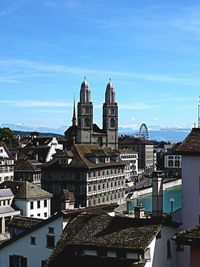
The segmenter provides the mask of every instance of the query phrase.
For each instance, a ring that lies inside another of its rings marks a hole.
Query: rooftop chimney
[[[152,217],[162,217],[163,211],[163,173],[159,171],[155,171],[154,173],[153,171],[152,186]]]
[[[144,212],[144,208],[142,204],[138,205],[140,206],[135,206],[134,209],[135,218],[139,219],[140,218],[144,218],[145,217]]]

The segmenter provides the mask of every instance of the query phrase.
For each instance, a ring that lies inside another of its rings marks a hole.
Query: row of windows
[[[124,197],[124,192],[119,193],[121,192],[118,193],[117,195],[117,193],[112,195],[108,195],[104,197],[102,197],[91,199],[88,200],[88,206],[94,206],[98,204],[102,204],[111,202]]]
[[[0,171],[1,173],[4,172],[13,172],[14,171],[14,167],[10,167],[8,166],[6,167],[0,167]]]
[[[110,188],[116,187],[122,185],[120,186],[124,186],[124,180],[120,180],[118,181],[112,181],[114,182],[110,181],[112,182],[103,183],[96,185],[89,185],[88,188],[88,192],[91,192],[92,190],[94,191],[98,190],[98,191]]]
[[[7,206],[11,204],[11,200],[9,199],[7,200],[1,200],[0,202],[0,206]]]
[[[43,207],[47,207],[47,199],[45,199],[42,201],[43,200],[39,201],[41,200],[35,201],[31,201],[30,204],[30,209],[34,209],[34,205],[35,207],[34,202],[36,204],[37,202],[37,207],[38,209],[41,208],[41,204],[43,201]]]
[[[172,161],[174,160],[169,160],[168,162],[168,166],[171,167],[180,167],[181,165],[180,161],[178,160]]]
[[[124,155],[122,156],[123,155],[119,156],[122,158],[120,159],[126,159],[137,158],[137,155]]]
[[[1,177],[0,175],[0,182],[13,180],[14,177],[13,176],[9,176]]]
[[[168,159],[181,159],[181,156],[168,156]]]
[[[0,165],[14,165],[14,160],[13,160],[3,159],[5,160],[0,160]],[[0,151],[0,153],[1,153],[1,152]]]
[[[90,177],[103,176],[112,174],[123,173],[123,169],[122,169],[118,168],[120,169],[116,169],[100,170],[88,173],[88,177]]]

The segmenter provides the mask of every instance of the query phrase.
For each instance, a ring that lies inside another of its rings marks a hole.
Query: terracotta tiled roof
[[[184,155],[200,155],[200,128],[193,128],[191,131],[177,150],[177,152],[179,152]]]
[[[16,198],[25,199],[47,198],[51,198],[52,196],[52,194],[42,189],[37,187],[31,183],[27,181],[4,181],[4,182],[0,184],[0,188],[10,188]]]

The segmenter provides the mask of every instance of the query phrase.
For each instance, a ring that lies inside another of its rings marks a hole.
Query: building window
[[[110,123],[110,127],[115,127],[115,122],[114,118],[111,118]]]
[[[180,161],[176,160],[175,162],[175,166],[178,167],[180,167]]]
[[[44,217],[47,217],[47,212],[45,212],[44,215]]]
[[[37,217],[40,217],[40,213],[39,214],[38,212]]]
[[[34,202],[32,200],[30,203],[30,209],[33,209],[34,207]]]
[[[46,241],[47,243],[46,244],[47,248],[54,248],[55,246],[55,236],[53,235],[49,235],[45,236],[47,237]]]
[[[40,201],[37,201],[37,208],[40,208]]]
[[[171,167],[173,167],[173,161],[171,160],[168,161],[168,166]]]
[[[31,235],[30,240],[31,245],[36,245],[36,237],[32,237]]]
[[[48,233],[50,234],[54,234],[54,227],[48,227]]]
[[[27,267],[27,258],[22,256],[14,255],[10,255],[9,258],[9,267]]]
[[[47,200],[45,198],[44,203],[44,207],[47,207]]]

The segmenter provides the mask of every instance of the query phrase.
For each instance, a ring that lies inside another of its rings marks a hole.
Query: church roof
[[[77,134],[77,126],[71,126],[65,131],[64,135],[65,133],[65,137],[66,135],[71,136],[76,136]]]

